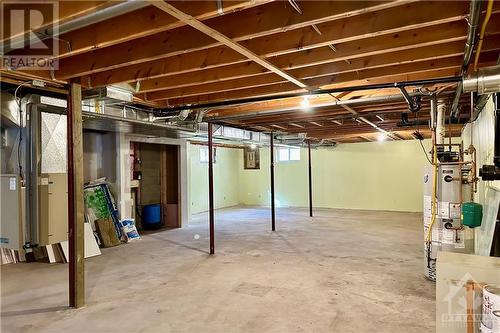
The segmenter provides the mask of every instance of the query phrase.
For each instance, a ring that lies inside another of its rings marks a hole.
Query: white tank
[[[474,253],[474,233],[472,229],[462,226],[461,219],[461,206],[463,201],[470,201],[471,186],[468,184],[462,184],[462,180],[461,170],[459,165],[439,165],[438,170],[436,200],[436,215],[431,234],[431,245],[427,243],[428,230],[432,220],[432,209],[433,177],[434,167],[430,165],[425,167],[424,174],[424,207],[423,211],[424,237],[424,269],[426,277],[434,281],[436,280],[436,260],[438,251],[443,251],[465,253]]]

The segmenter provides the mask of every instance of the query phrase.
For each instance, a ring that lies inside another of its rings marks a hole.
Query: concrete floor
[[[141,241],[103,250],[103,255],[86,260],[87,306],[77,310],[67,309],[67,265],[35,263],[3,266],[1,274],[2,332],[287,332],[431,332],[435,326],[435,286],[422,276],[422,236],[420,214],[339,210],[318,210],[314,218],[307,217],[307,211],[302,209],[278,209],[277,232],[271,233],[268,209],[240,207],[216,211],[216,256],[208,256],[207,215],[197,215],[189,227],[146,235]]]

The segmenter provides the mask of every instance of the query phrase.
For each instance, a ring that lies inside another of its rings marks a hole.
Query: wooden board
[[[85,258],[95,257],[93,256],[101,255],[101,252],[98,245],[96,240],[91,226],[90,223],[84,223],[85,238],[84,245],[85,243],[85,248],[84,252],[85,254]]]

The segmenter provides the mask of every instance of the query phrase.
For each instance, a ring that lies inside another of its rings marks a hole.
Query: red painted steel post
[[[210,254],[215,254],[214,225],[214,191],[213,168],[213,134],[212,123],[208,123],[208,159],[209,189],[209,218],[210,240]]]
[[[271,131],[270,136],[270,164],[271,186],[271,213],[272,231],[276,231],[275,219],[276,221],[275,210],[275,194],[274,173],[274,135]]]
[[[313,207],[312,188],[312,170],[311,151],[311,147],[310,140],[308,140],[308,175],[309,195],[309,213],[310,217],[313,217]]]

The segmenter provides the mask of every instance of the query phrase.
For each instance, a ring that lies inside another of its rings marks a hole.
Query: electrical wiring
[[[18,98],[18,94],[23,86],[27,84],[29,82],[24,82],[17,87],[14,92],[14,98],[16,101],[18,107],[19,123],[19,132],[17,150],[17,154],[18,170],[20,179],[22,184],[24,185],[24,180],[23,169],[21,161],[22,150],[23,132],[23,120],[22,101],[22,97]]]
[[[418,140],[419,142],[425,155],[427,160],[431,165],[433,164],[429,157],[427,152],[426,151],[422,141],[424,141],[419,139]],[[419,132],[418,117],[418,112],[415,112],[415,115],[416,131]]]
[[[418,140],[426,157],[430,165],[431,164],[432,166],[432,162],[429,157],[427,152],[426,151],[424,146],[422,142],[422,140]]]

